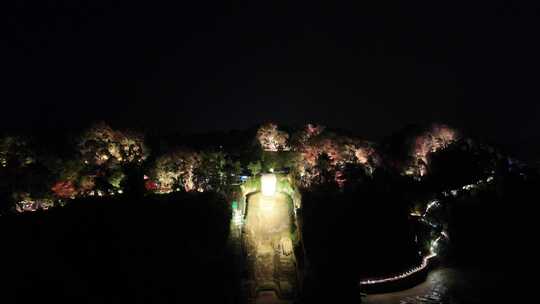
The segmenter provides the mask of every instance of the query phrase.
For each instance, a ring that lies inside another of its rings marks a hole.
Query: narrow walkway
[[[450,268],[441,268],[433,271],[429,274],[427,280],[419,285],[406,290],[390,293],[376,294],[368,295],[363,301],[363,303],[372,304],[447,304],[476,303],[496,303],[501,290],[503,275],[502,273],[491,273],[466,271]]]

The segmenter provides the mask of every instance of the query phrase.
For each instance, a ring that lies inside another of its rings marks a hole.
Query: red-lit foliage
[[[295,143],[294,150],[299,153],[299,159],[296,169],[300,177],[300,184],[307,187],[317,180],[320,180],[321,170],[326,170],[334,173],[334,181],[341,186],[345,182],[343,173],[343,169],[346,164],[360,164],[366,168],[369,172],[379,163],[377,155],[373,147],[367,142],[357,139],[345,136],[341,136],[328,132],[324,132],[325,128],[321,126],[316,126],[309,124],[295,136]],[[319,158],[323,155],[327,155],[329,163],[325,168],[321,168],[318,163]]]
[[[72,181],[60,181],[56,183],[55,183],[51,189],[56,197],[63,198],[70,198],[76,196],[77,192],[77,191]]]
[[[145,183],[145,189],[148,191],[157,191],[159,188],[158,184],[155,182],[151,180],[146,180]]]
[[[428,158],[429,154],[445,148],[458,139],[458,134],[456,130],[452,129],[445,125],[439,125],[435,124],[428,130],[414,138],[411,153],[411,162],[405,172],[409,175],[423,176],[427,173],[428,167]]]

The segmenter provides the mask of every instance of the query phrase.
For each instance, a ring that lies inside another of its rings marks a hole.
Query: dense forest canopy
[[[138,187],[147,192],[168,193],[172,191],[213,191],[228,194],[247,177],[266,172],[275,171],[290,173],[302,189],[329,183],[341,188],[375,176],[381,176],[382,172],[415,180],[436,181],[448,186],[492,174],[504,162],[520,163],[505,156],[498,150],[442,124],[408,127],[378,143],[316,124],[310,124],[300,127],[282,127],[272,123],[265,123],[256,128],[216,135],[168,136],[146,135],[128,130],[118,130],[100,121],[76,136],[66,140],[55,148],[43,149],[44,139],[9,135],[0,138],[0,159],[2,179],[3,209],[32,210],[43,208],[81,196],[99,196],[120,194]]]

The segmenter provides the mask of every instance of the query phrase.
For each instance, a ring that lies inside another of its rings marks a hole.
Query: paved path
[[[497,292],[501,292],[503,275],[499,273],[486,273],[456,270],[451,268],[441,268],[433,271],[429,274],[427,280],[423,283],[407,290],[391,293],[369,295],[365,298],[363,303],[372,304],[442,304],[489,303],[497,300]]]

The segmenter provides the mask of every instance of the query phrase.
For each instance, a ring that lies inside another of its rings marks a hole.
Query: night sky
[[[7,34],[2,35],[1,72],[3,76],[1,98],[3,107],[0,125],[1,129],[58,130],[79,128],[97,120],[106,120],[114,126],[151,129],[161,132],[200,132],[249,127],[268,120],[290,125],[316,122],[353,131],[370,139],[377,139],[411,123],[441,121],[504,144],[538,139],[540,47],[539,36],[540,10],[515,1],[495,1],[479,4],[444,1],[405,1],[401,4],[379,1],[353,1],[355,6],[327,1],[246,1],[235,5],[202,1],[175,1],[167,6],[135,6],[134,1],[125,2],[68,0],[64,1],[43,1],[17,1],[1,13]]]

